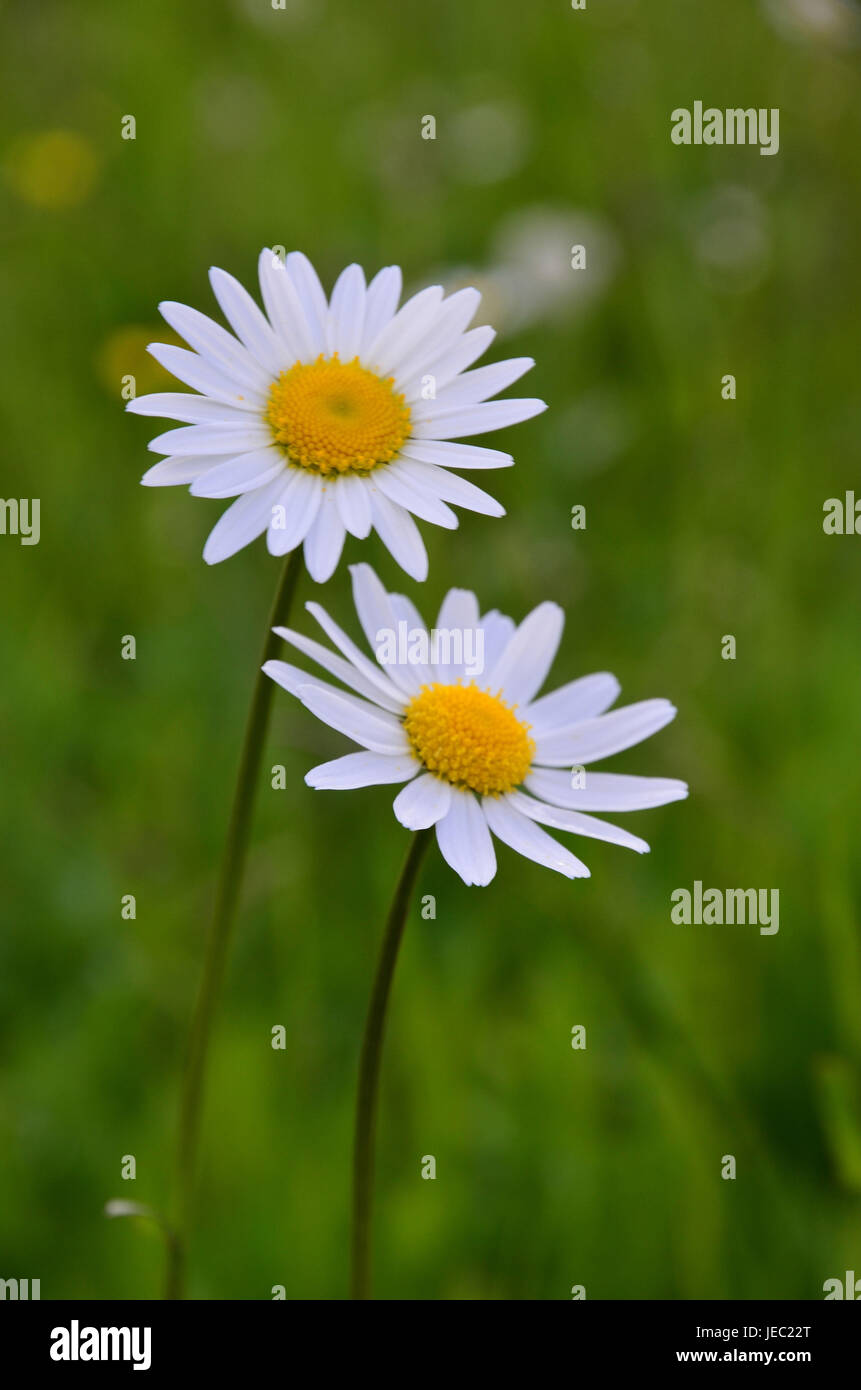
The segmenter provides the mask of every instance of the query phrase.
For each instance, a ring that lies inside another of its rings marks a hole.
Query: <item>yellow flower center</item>
[[[530,726],[520,721],[500,696],[478,688],[473,680],[469,685],[436,683],[423,686],[407,707],[404,726],[415,754],[426,769],[441,779],[484,795],[508,792],[521,783],[527,775],[536,746],[529,735]]]
[[[393,377],[382,378],[360,365],[358,358],[342,363],[336,353],[330,357],[320,356],[312,363],[296,363],[271,384],[266,416],[276,442],[292,463],[322,474],[365,473],[395,458],[410,431],[410,413],[402,394],[395,394]]]

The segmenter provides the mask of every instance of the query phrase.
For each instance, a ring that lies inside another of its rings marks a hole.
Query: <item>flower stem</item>
[[[271,710],[274,682],[258,668],[243,742],[233,802],[200,985],[191,1026],[183,1086],[175,1161],[178,1207],[175,1239],[169,1245],[165,1298],[178,1299],[184,1298],[185,1274],[201,1116],[213,1022],[224,974],[246,862],[254,803]],[[301,569],[301,547],[287,555],[267,623],[260,667],[277,653],[279,640],[271,629],[286,622]]]
[[[373,1195],[375,1126],[378,1101],[380,1065],[390,990],[411,897],[421,862],[433,831],[427,828],[417,832],[412,841],[390,906],[367,1015],[360,1059],[354,1148],[351,1281],[351,1299],[366,1300],[371,1298],[371,1222]]]

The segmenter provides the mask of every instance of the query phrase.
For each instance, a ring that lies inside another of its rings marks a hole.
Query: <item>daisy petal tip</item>
[[[533,614],[540,614],[543,619],[550,620],[555,624],[559,625],[560,629],[564,628],[565,622],[565,611],[560,604],[552,600],[544,600],[533,610]]]
[[[454,871],[464,884],[465,886],[469,887],[474,886],[474,881],[464,870],[456,869]]]
[[[571,880],[583,880],[591,878],[591,871],[587,865],[572,855],[570,859],[566,859],[550,866],[556,869]]]
[[[205,564],[212,565],[219,563],[226,557],[219,550],[217,544],[212,544],[212,537],[210,536],[205,544],[202,554]]]
[[[326,583],[334,572],[337,564],[337,557],[330,564],[330,559],[321,560],[314,556],[309,557],[306,549],[305,554],[305,563],[306,569],[311,579],[318,584]],[[310,605],[306,604],[306,608]]]

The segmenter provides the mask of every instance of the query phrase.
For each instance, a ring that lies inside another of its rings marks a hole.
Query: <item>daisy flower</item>
[[[202,554],[209,564],[224,560],[266,532],[269,553],[284,556],[302,543],[307,567],[314,580],[325,581],[336,568],[347,533],[365,539],[374,528],[399,565],[416,580],[427,577],[427,555],[414,517],[452,529],[459,523],[451,504],[497,517],[505,511],[490,495],[454,471],[511,466],[513,457],[498,450],[455,442],[524,420],[547,408],[541,399],[489,400],[534,365],[531,358],[516,358],[468,371],[496,336],[490,327],[469,328],[481,296],[470,287],[445,297],[440,285],[423,289],[400,306],[401,270],[386,266],[367,285],[362,269],[353,263],[340,274],[328,301],[315,270],[303,253],[281,256],[264,249],[258,262],[264,313],[234,277],[215,267],[209,272],[212,288],[232,334],[197,310],[171,301],[160,305],[161,314],[190,348],[154,343],[149,350],[164,367],[196,393],[161,393],[140,397],[127,405],[133,413],[171,419],[182,424],[154,438],[148,448],[164,456],[141,479],[146,486],[189,484],[193,496],[236,499],[211,531]]]
[[[351,694],[278,659],[266,662],[262,669],[323,721],[353,739],[362,749],[316,767],[304,779],[313,789],[343,789],[403,782],[392,807],[399,822],[413,831],[434,827],[440,853],[466,884],[488,885],[497,871],[493,836],[524,856],[572,878],[590,876],[586,866],[541,827],[545,826],[647,852],[649,845],[638,837],[588,812],[622,812],[659,806],[688,795],[685,782],[594,771],[573,776],[571,772],[636,745],[669,723],[677,711],[666,699],[650,699],[608,712],[621,687],[607,672],[586,676],[539,696],[560,643],[565,617],[557,604],[542,602],[519,625],[495,610],[481,615],[475,594],[452,588],[441,605],[435,631],[483,634],[484,668],[480,676],[469,679],[464,661],[413,661],[410,656],[433,651],[432,635],[407,597],[388,593],[368,564],[350,567],[357,615],[377,661],[369,660],[318,603],[306,605],[338,652],[285,627],[275,632],[341,682]],[[400,653],[387,637],[402,630],[410,633],[410,651]]]

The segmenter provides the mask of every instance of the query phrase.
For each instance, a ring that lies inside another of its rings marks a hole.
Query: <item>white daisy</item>
[[[268,661],[262,669],[323,721],[357,742],[363,749],[315,767],[304,780],[315,789],[354,788],[387,783],[406,783],[393,802],[396,818],[412,831],[435,826],[440,853],[467,884],[488,884],[496,874],[493,836],[525,856],[573,878],[590,876],[587,866],[543,830],[542,825],[647,852],[645,841],[587,812],[622,812],[658,806],[687,796],[687,784],[676,780],[587,771],[574,777],[571,772],[640,743],[672,720],[677,710],[665,699],[652,699],[607,712],[621,690],[614,676],[605,673],[585,676],[537,698],[560,642],[565,617],[557,604],[543,602],[518,625],[495,610],[482,615],[473,592],[453,588],[442,602],[436,630],[483,633],[484,674],[469,680],[463,661],[432,662],[423,665],[409,659],[381,660],[386,636],[405,624],[410,634],[423,633],[431,650],[430,634],[413,604],[401,594],[388,594],[369,565],[351,566],[354,602],[365,635],[378,660],[370,661],[316,602],[305,605],[340,653],[284,627],[274,631],[355,693],[349,693],[280,660]]]
[[[235,278],[215,267],[209,274],[214,294],[236,337],[195,309],[173,302],[159,305],[164,318],[192,349],[154,343],[149,350],[162,365],[198,394],[158,393],[129,402],[129,411],[185,422],[151,441],[149,449],[166,456],[143,476],[146,486],[189,484],[192,495],[210,498],[238,497],[209,534],[203,554],[209,564],[226,559],[266,531],[269,552],[281,556],[303,543],[307,568],[315,580],[325,581],[336,567],[347,533],[363,539],[374,528],[398,563],[414,579],[425,579],[428,558],[413,516],[452,529],[459,523],[451,504],[497,517],[505,511],[490,495],[450,470],[505,467],[514,463],[509,453],[453,441],[511,425],[547,408],[539,399],[488,400],[534,365],[531,358],[517,358],[467,371],[496,336],[490,327],[468,328],[481,298],[476,289],[463,289],[445,298],[439,285],[422,290],[400,306],[401,269],[387,266],[366,285],[363,269],[354,264],[341,272],[328,302],[314,268],[301,252],[281,257],[265,249],[258,264],[265,315]]]

